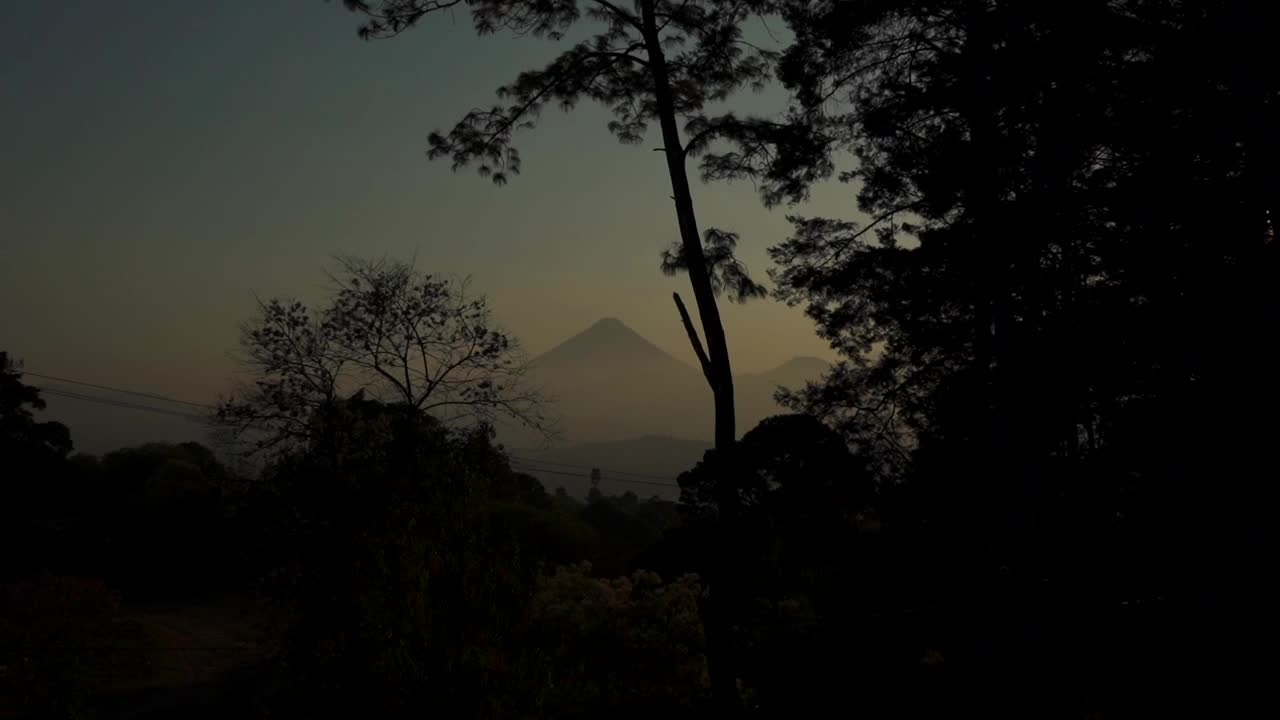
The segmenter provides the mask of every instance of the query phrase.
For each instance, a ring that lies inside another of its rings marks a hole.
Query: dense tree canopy
[[[788,397],[789,402],[830,422],[875,468],[901,510],[947,561],[937,571],[952,577],[954,597],[991,628],[1005,622],[996,608],[1029,607],[1026,593],[1044,581],[1089,589],[1090,604],[1167,593],[1197,609],[1207,584],[1244,598],[1269,524],[1254,508],[1269,505],[1270,489],[1257,482],[1275,418],[1255,412],[1278,398],[1269,328],[1276,318],[1276,248],[1266,243],[1265,216],[1280,195],[1280,145],[1271,129],[1280,118],[1280,80],[1267,71],[1269,9],[1239,2],[956,2],[795,2],[784,9],[796,38],[779,65],[793,96],[793,132],[813,138],[819,164],[849,152],[857,163],[845,172],[866,222],[797,216],[792,237],[772,249],[780,297],[803,306],[845,361],[822,381]],[[1230,503],[1231,526],[1210,537],[1189,534],[1175,518],[1192,516],[1210,495]],[[1003,587],[989,606],[961,592],[963,587]],[[990,653],[1008,663],[1017,646],[998,643]],[[814,158],[792,153],[792,166],[814,168]]]
[[[1199,351],[1189,332],[1252,342],[1263,305],[1257,269],[1271,261],[1263,241],[1263,214],[1277,195],[1277,142],[1266,129],[1277,118],[1276,81],[1248,70],[1264,63],[1263,17],[1231,3],[798,3],[787,10],[797,38],[781,66],[797,100],[796,123],[858,159],[845,178],[855,183],[867,223],[796,217],[794,236],[773,249],[781,297],[806,305],[820,332],[850,359],[821,384],[792,399],[838,424],[852,441],[876,450],[889,477],[902,477],[912,461],[974,453],[962,466],[971,472],[994,456],[1013,475],[1041,474],[1050,463],[1077,463],[1132,440],[1132,422],[1156,408],[1191,400],[1207,382],[1233,384],[1219,351]],[[1206,418],[1186,403],[1181,416],[1197,424]]]
[[[281,699],[301,716],[328,717],[339,707],[356,714],[375,707],[379,717],[408,717],[429,710],[472,717],[503,717],[505,703],[520,703],[524,687],[515,667],[509,675],[493,671],[515,653],[512,644],[533,564],[523,565],[510,533],[490,520],[494,502],[519,490],[519,484],[484,426],[454,429],[403,404],[351,398],[322,406],[312,419],[317,429],[306,447],[282,457],[263,474],[262,520],[268,527],[267,545],[275,552],[272,590],[282,616],[283,661],[297,687]]]
[[[0,470],[4,471],[0,484],[0,543],[11,549],[25,547],[42,538],[37,534],[41,524],[47,522],[49,505],[57,500],[59,486],[67,471],[66,459],[72,448],[69,429],[62,423],[37,420],[36,413],[46,408],[39,389],[23,382],[19,366],[0,350]],[[42,548],[37,547],[28,552],[8,552],[0,562],[0,581],[45,562]]]
[[[8,463],[31,462],[38,463],[64,459],[72,449],[69,431],[66,426],[56,422],[37,422],[34,413],[45,409],[46,405],[37,388],[23,383],[20,367],[4,352],[0,352],[0,452]]]

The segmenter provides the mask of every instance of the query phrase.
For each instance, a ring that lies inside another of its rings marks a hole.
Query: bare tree
[[[333,289],[326,305],[315,310],[298,301],[274,299],[259,302],[258,316],[242,326],[240,359],[253,379],[220,405],[216,415],[224,427],[253,451],[295,444],[311,437],[316,410],[340,398],[353,394],[408,408],[448,423],[485,422],[506,418],[550,434],[555,424],[546,413],[546,397],[525,382],[526,359],[517,341],[493,325],[486,298],[469,294],[469,281],[420,273],[409,262],[376,260],[339,257],[336,271],[328,273]]]

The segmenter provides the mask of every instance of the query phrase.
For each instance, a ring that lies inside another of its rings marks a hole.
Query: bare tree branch
[[[690,316],[678,293],[673,293],[673,299],[680,314],[682,323],[687,333],[694,351],[699,361],[700,367],[705,377],[709,383],[713,382],[713,376],[711,364],[695,328],[692,323]]]
[[[216,417],[233,436],[257,438],[256,451],[291,445],[309,438],[317,412],[338,399],[342,377],[344,394],[354,391],[426,414],[438,409],[461,410],[459,418],[488,422],[502,415],[548,433],[553,425],[544,412],[546,397],[523,383],[526,362],[517,341],[492,326],[484,297],[468,298],[465,283],[421,274],[405,263],[340,258],[340,272],[328,275],[333,282],[331,300],[317,313],[297,302],[287,303],[275,300],[259,304],[260,317],[246,325],[242,338],[244,368],[257,378],[220,406]]]

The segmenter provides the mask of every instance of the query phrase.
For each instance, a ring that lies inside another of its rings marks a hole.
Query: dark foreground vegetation
[[[552,409],[524,379],[518,344],[489,325],[487,307],[461,286],[392,262],[342,261],[327,306],[269,301],[245,328],[244,359],[252,378],[216,414],[229,457],[196,445],[144,445],[95,458],[73,455],[67,428],[39,420],[40,397],[6,358],[0,384],[0,574],[0,714],[54,717],[582,717],[1238,717],[1274,706],[1273,542],[1280,263],[1268,212],[1280,201],[1280,91],[1270,4],[1204,0],[796,2],[348,1],[374,38],[401,34],[437,9],[470,7],[477,29],[555,38],[599,31],[544,68],[520,74],[493,111],[472,111],[451,132],[432,136],[432,152],[505,182],[521,169],[510,139],[548,102],[601,101],[616,114],[610,129],[630,143],[658,124],[681,235],[662,268],[690,276],[696,312],[676,303],[715,401],[714,449],[680,477],[680,503],[626,496],[570,498],[513,469],[490,428],[511,421],[553,433]],[[698,230],[684,163],[698,156],[706,180],[753,179],[769,205],[802,200],[816,181],[848,180],[865,223],[795,216],[793,235],[772,247],[774,295],[805,310],[844,361],[818,382],[779,395],[789,411],[738,433],[719,295],[742,301],[763,293],[733,257],[734,233]],[[786,107],[764,119],[708,111],[737,90],[775,80],[789,93]],[[766,52],[743,33],[760,16],[785,23],[793,44]]]

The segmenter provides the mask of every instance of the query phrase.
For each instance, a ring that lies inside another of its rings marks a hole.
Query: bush
[[[688,709],[702,700],[708,688],[703,633],[697,606],[702,590],[696,575],[686,575],[665,584],[654,572],[638,571],[627,577],[601,579],[590,577],[590,563],[561,568],[541,581],[532,604],[529,646],[542,649],[546,673],[542,704],[551,717],[597,716],[604,711],[634,713]]]
[[[18,581],[0,588],[0,697],[12,698],[17,710],[38,717],[87,718],[92,694],[106,680],[107,674],[122,658],[129,637],[126,629],[118,620],[119,595],[99,581],[75,577],[45,576],[35,580]]]
[[[263,476],[277,500],[272,519],[283,561],[276,574],[275,596],[282,601],[285,621],[280,658],[287,686],[279,699],[282,714],[294,717],[343,715],[388,718],[437,714],[450,717],[508,717],[524,691],[517,688],[518,654],[512,649],[532,588],[533,574],[506,529],[492,519],[493,500],[509,471],[486,429],[452,431],[431,419],[368,401],[353,401],[328,410],[316,442],[304,453],[284,458]]]

